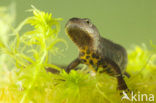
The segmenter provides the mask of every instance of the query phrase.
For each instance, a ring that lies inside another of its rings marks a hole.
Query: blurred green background
[[[113,41],[122,45],[126,48],[130,48],[132,44],[136,44],[140,45],[145,42],[148,46],[151,39],[155,44],[156,42],[156,9],[156,0],[0,0],[0,6],[6,6],[13,2],[17,3],[16,4],[16,17],[15,26],[19,24],[24,19],[32,14],[25,11],[31,8],[31,5],[33,5],[37,8],[41,10],[53,13],[54,18],[55,17],[60,17],[64,19],[61,24],[62,27],[59,36],[62,38],[66,39],[67,42],[69,46],[69,48],[63,52],[64,57],[60,56],[56,56],[55,59],[54,63],[59,64],[69,64],[78,54],[77,48],[67,36],[65,35],[64,30],[64,26],[68,19],[72,17],[79,17],[90,18],[92,22],[96,25],[99,30],[101,35]]]

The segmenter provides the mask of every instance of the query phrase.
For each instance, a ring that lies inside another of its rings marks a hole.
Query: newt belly
[[[115,77],[115,71],[114,73],[113,69],[110,68],[112,68],[111,65],[107,64],[104,60],[103,58],[102,58],[96,53],[88,49],[90,48],[86,47],[82,49],[80,49],[80,53],[79,57],[83,64],[89,65],[88,66],[91,70],[95,72],[104,73],[104,72],[108,74],[113,76],[114,75]]]

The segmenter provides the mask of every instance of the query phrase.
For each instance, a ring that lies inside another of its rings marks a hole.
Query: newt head
[[[94,24],[91,23],[89,19],[83,18],[70,18],[65,27],[67,35],[68,35],[73,42],[77,45],[79,49],[84,49],[82,48],[88,47],[88,49],[89,49],[93,50],[92,49],[96,50],[98,46],[100,37],[99,32]]]

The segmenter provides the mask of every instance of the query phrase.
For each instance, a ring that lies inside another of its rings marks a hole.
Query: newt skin
[[[125,70],[126,68],[128,59],[127,58],[127,53],[125,49],[120,45],[113,42],[100,36],[100,34],[98,30],[95,25],[91,23],[89,19],[83,18],[70,18],[65,27],[66,33],[73,42],[75,43],[79,50],[79,55],[75,60],[70,63],[66,69],[66,70],[68,73],[73,69],[77,67],[80,63],[88,65],[94,72],[98,72],[103,73],[103,72],[107,73],[112,76],[116,77],[118,82],[118,89],[120,90],[124,90],[128,89],[128,88],[125,81],[124,82],[123,76],[124,72],[126,74]],[[102,68],[102,70],[100,69],[98,68]]]

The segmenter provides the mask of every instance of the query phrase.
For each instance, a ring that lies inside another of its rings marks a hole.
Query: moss
[[[7,45],[1,41],[0,46],[2,54],[6,54],[13,59],[8,59],[13,65],[11,70],[7,67],[0,68],[0,99],[0,103],[120,103],[121,97],[116,89],[116,79],[105,74],[96,74],[96,77],[89,74],[84,70],[72,71],[68,74],[60,68],[54,65],[49,63],[49,55],[53,55],[56,50],[57,52],[59,48],[54,45],[61,42],[66,43],[63,39],[57,38],[60,30],[60,24],[61,18],[54,18],[51,13],[46,13],[37,9],[34,6],[32,10],[34,16],[26,18],[16,29],[12,30],[15,38],[12,42]],[[125,78],[126,81],[130,90],[137,92],[138,90],[142,93],[151,93],[156,95],[156,86],[154,85],[156,81],[156,52],[152,52],[149,50],[140,46],[136,46],[132,49],[129,49],[128,57],[129,61],[127,71],[131,74],[131,78]],[[33,27],[31,31],[28,31],[20,35],[20,31],[24,25],[30,25]],[[48,73],[45,69],[45,67],[51,67],[56,69],[60,71],[60,74],[56,74]],[[53,57],[52,60],[56,60]],[[11,65],[6,63],[5,65]]]

